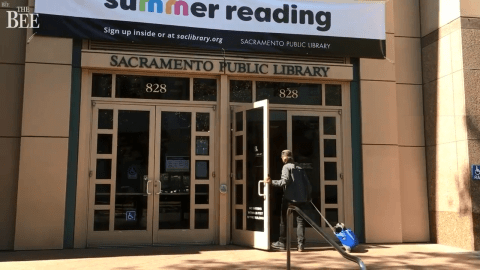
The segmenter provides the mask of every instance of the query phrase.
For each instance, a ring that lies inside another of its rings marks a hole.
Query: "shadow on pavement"
[[[0,262],[27,261],[48,260],[71,259],[94,258],[143,256],[168,255],[190,255],[199,254],[203,251],[221,251],[248,250],[251,248],[231,245],[226,246],[212,245],[205,246],[195,245],[191,246],[140,246],[118,247],[107,247],[80,249],[47,250],[29,251],[0,251]]]
[[[41,269],[78,269],[104,269],[127,270],[154,269],[171,269],[175,270],[200,269],[286,269],[286,252],[270,252],[232,245],[224,246],[213,245],[211,246],[181,246],[159,247],[123,247],[65,250],[22,251],[0,252],[0,262],[5,262],[0,267],[6,266],[15,269],[30,269],[21,267],[30,266],[27,262]],[[361,258],[369,270],[376,269],[432,269],[447,270],[454,269],[480,269],[480,252],[442,252],[442,248],[434,245],[423,244],[420,248],[414,245],[365,245],[357,247],[355,255]],[[335,249],[325,245],[307,245],[305,252],[299,253],[293,250],[291,254],[292,262],[292,269],[359,269],[356,264],[344,259]],[[69,259],[89,259],[99,258],[94,260],[67,261]]]
[[[477,255],[469,253],[454,254],[436,253],[414,253],[403,256],[396,256],[393,254],[386,256],[371,257],[361,256],[369,270],[379,269],[410,269],[414,270],[431,269],[447,270],[462,269],[480,269],[480,261]],[[267,262],[262,261],[223,262],[212,260],[187,260],[178,265],[169,265],[169,269],[181,270],[192,269],[286,269],[285,260],[280,259],[276,259]],[[357,265],[336,256],[319,254],[318,252],[307,252],[300,254],[292,254],[292,265],[291,269],[359,269]],[[443,258],[440,262],[436,262],[439,258]]]

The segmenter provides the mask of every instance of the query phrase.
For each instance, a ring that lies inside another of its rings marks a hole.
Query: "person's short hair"
[[[284,157],[284,156],[287,157],[287,163],[293,163],[294,161],[292,151],[291,151],[287,149],[285,150],[283,150],[281,156]]]
[[[287,149],[288,150],[283,150],[281,154],[282,156],[293,157],[293,156],[291,151]]]

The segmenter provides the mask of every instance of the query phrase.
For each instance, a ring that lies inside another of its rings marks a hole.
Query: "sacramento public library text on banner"
[[[301,1],[261,0],[232,0],[228,1],[208,0],[199,1],[153,0],[80,0],[74,1],[36,0],[35,11],[39,16],[40,27],[35,32],[40,35],[109,41],[117,41],[156,44],[170,46],[244,52],[279,53],[294,55],[321,55],[378,58],[385,58],[385,4],[380,1],[370,2],[345,0],[333,3]]]

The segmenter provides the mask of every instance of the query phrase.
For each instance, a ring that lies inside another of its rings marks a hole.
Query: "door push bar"
[[[306,221],[332,246],[346,259],[358,264],[361,270],[365,270],[367,269],[365,265],[361,259],[355,256],[353,256],[347,253],[333,240],[328,237],[315,222],[311,219],[301,210],[297,207],[293,205],[289,205],[287,212],[287,234],[286,244],[287,256],[287,270],[290,270],[290,256],[291,238],[291,234],[292,226],[289,225],[293,216],[291,211],[295,211]]]

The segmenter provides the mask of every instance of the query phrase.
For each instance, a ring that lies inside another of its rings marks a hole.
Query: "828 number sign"
[[[167,92],[167,88],[166,84],[160,84],[154,83],[156,84],[148,83],[147,82],[145,89],[146,92],[149,93],[162,93],[162,94]]]
[[[279,97],[283,99],[286,98],[291,99],[289,98],[297,99],[299,97],[298,90],[290,89],[291,88],[287,88],[285,89],[280,89],[279,92]]]

